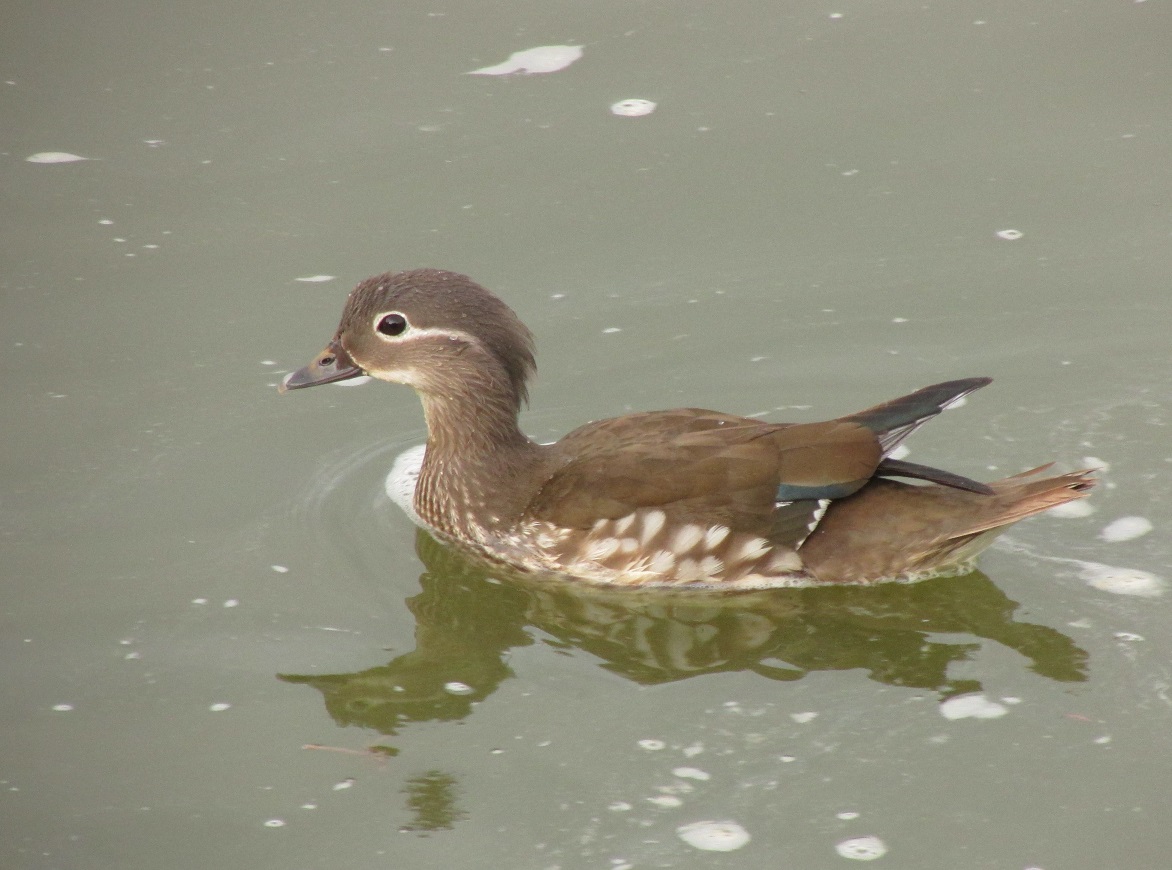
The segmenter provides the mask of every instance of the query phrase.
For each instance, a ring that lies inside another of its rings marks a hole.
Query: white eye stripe
[[[436,328],[418,328],[413,326],[407,316],[398,311],[384,311],[375,315],[372,322],[373,331],[380,339],[389,343],[399,343],[408,341],[423,340],[429,338],[444,338],[450,341],[463,341],[469,343],[475,343],[479,341],[469,334],[460,330]],[[384,319],[393,315],[402,318],[404,325],[403,330],[397,334],[393,335],[380,330],[380,325]]]

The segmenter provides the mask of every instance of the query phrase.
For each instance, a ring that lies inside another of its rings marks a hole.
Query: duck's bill
[[[279,392],[337,382],[363,376],[364,372],[351,359],[339,342],[335,340],[330,343],[312,362],[286,376],[279,387]]]

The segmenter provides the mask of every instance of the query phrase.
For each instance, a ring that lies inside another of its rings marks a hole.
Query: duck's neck
[[[518,426],[519,398],[509,393],[476,393],[468,390],[442,395],[420,393],[429,434],[425,456],[414,498],[415,509],[425,521],[442,532],[461,538],[476,538],[478,533],[512,523],[531,496],[524,484],[524,472],[536,462],[541,448],[523,434]]]

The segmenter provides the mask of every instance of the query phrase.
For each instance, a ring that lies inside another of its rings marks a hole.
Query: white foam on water
[[[972,693],[947,699],[940,704],[939,711],[944,718],[951,720],[957,720],[966,718],[989,719],[1002,717],[1008,713],[1008,708],[1001,704],[990,700],[982,693]]]
[[[69,163],[89,160],[90,158],[67,152],[40,152],[31,155],[25,158],[26,162],[41,164],[56,164]]]
[[[1048,516],[1069,519],[1086,517],[1094,513],[1095,509],[1094,505],[1087,499],[1080,499],[1075,501],[1066,502],[1047,509],[1046,514]]]
[[[839,855],[852,860],[867,861],[875,860],[886,854],[888,850],[886,844],[877,836],[869,835],[843,840],[836,844],[835,848]]]
[[[685,843],[699,850],[726,852],[741,848],[750,841],[751,836],[743,827],[734,821],[716,821],[704,820],[677,827],[677,834]]]
[[[610,106],[611,114],[622,117],[639,117],[648,115],[655,111],[657,104],[651,100],[631,98],[618,101]]]
[[[567,67],[583,56],[583,47],[568,45],[548,45],[514,52],[508,59],[498,64],[470,71],[468,75],[505,75],[517,73],[532,74],[542,74],[558,71]]]
[[[1112,521],[1100,531],[1099,538],[1109,542],[1123,542],[1135,539],[1151,532],[1153,528],[1152,522],[1143,516],[1125,516]]]
[[[1137,569],[1125,568],[1090,562],[1081,562],[1082,567],[1078,575],[1094,588],[1115,594],[1145,597],[1158,597],[1164,593],[1165,581],[1152,573]]]

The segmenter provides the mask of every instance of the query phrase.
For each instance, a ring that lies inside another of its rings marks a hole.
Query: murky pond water
[[[899,866],[1093,869],[1167,866],[1172,745],[1172,615],[1163,582],[1172,577],[1172,342],[1172,105],[1169,13],[1162,3],[879,4],[324,4],[243,11],[236,5],[24,4],[0,33],[2,294],[5,400],[0,530],[4,750],[0,751],[0,866],[16,868],[499,867],[534,868]],[[503,296],[537,334],[540,371],[524,426],[540,441],[622,411],[690,405],[799,421],[837,416],[945,378],[990,374],[997,382],[913,437],[912,459],[987,479],[1056,459],[1062,469],[1106,464],[1089,515],[1044,516],[1017,527],[967,576],[909,585],[682,598],[501,581],[419,534],[382,488],[393,458],[425,435],[411,391],[378,383],[278,397],[274,385],[330,337],[348,287],[372,273],[418,265],[464,270]],[[544,73],[475,75],[509,63]]]

